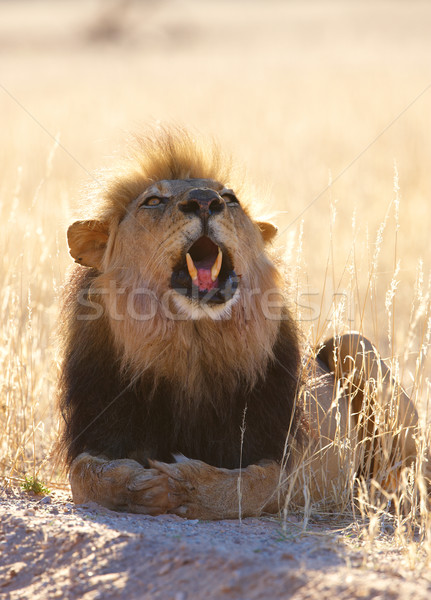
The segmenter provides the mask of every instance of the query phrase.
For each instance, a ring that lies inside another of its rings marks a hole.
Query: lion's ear
[[[272,241],[273,239],[276,235],[278,231],[278,229],[276,226],[269,222],[261,221],[259,221],[255,223],[258,227],[265,243]]]
[[[96,268],[100,270],[105,249],[109,234],[109,230],[107,224],[96,220],[89,220],[85,221],[78,221],[74,223],[68,228],[67,237],[69,248],[69,252],[76,262],[84,266]]]

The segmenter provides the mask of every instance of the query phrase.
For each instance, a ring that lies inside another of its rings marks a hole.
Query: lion
[[[279,512],[280,508],[324,501],[342,478],[374,474],[381,468],[393,486],[401,466],[410,464],[416,457],[414,435],[419,421],[414,405],[395,380],[371,343],[356,332],[326,341],[315,353],[304,355],[301,336],[285,291],[287,285],[271,246],[278,229],[271,223],[252,216],[249,193],[243,181],[235,182],[230,163],[214,145],[206,147],[182,130],[162,130],[156,135],[140,138],[125,164],[97,190],[97,197],[90,204],[90,218],[74,222],[66,232],[70,253],[76,263],[66,284],[61,312],[62,356],[58,395],[63,424],[59,447],[67,464],[74,503],[94,501],[110,509],[152,515],[171,513],[191,519],[239,518]],[[364,400],[371,380],[379,389],[378,399],[364,419]],[[390,441],[384,460],[378,459],[373,439]],[[391,426],[382,432],[382,417],[391,413]],[[350,448],[348,461],[340,461],[340,448]],[[396,411],[386,409],[392,401]]]

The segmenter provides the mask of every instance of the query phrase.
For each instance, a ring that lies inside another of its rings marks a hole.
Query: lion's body
[[[286,496],[285,478],[290,478],[290,498],[297,503],[302,501],[305,477],[313,498],[323,498],[340,473],[340,459],[334,441],[355,445],[363,432],[357,416],[361,409],[352,402],[349,391],[334,397],[335,382],[344,376],[339,367],[352,355],[357,379],[387,372],[369,343],[358,336],[343,337],[338,364],[330,364],[336,355],[323,354],[303,368],[297,329],[285,300],[284,283],[266,247],[276,230],[270,224],[253,221],[241,200],[241,204],[230,187],[218,153],[206,154],[185,134],[166,134],[158,140],[144,143],[130,165],[105,187],[90,221],[78,221],[68,231],[70,251],[78,264],[67,283],[62,314],[63,359],[58,398],[65,423],[61,443],[67,461],[75,502],[94,500],[112,508],[154,514],[169,511],[191,517],[218,518],[274,512]],[[416,412],[401,390],[397,392],[403,420],[416,427]],[[406,461],[415,454],[410,435],[400,451]],[[350,464],[353,475],[361,468],[359,452]],[[390,373],[385,383],[393,390]]]

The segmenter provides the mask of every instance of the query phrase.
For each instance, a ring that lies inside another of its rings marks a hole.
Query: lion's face
[[[227,314],[246,289],[250,289],[257,273],[264,270],[268,262],[263,243],[272,238],[276,231],[275,227],[267,223],[258,223],[252,220],[242,206],[234,191],[211,179],[183,179],[179,180],[163,180],[151,184],[136,198],[132,199],[120,223],[78,222],[71,226],[68,234],[71,253],[78,263],[94,267],[105,273],[117,273],[117,283],[128,288],[138,285],[154,294],[158,301],[166,303],[169,309],[195,319],[204,317],[216,319]]]

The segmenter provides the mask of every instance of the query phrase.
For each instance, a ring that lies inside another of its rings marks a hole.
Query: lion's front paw
[[[178,462],[170,464],[149,460],[152,470],[156,470],[168,477],[170,493],[173,505],[168,511],[179,516],[191,519],[214,519],[221,518],[221,514],[218,509],[221,503],[217,491],[223,490],[223,482],[230,478],[230,471],[216,468],[198,460],[189,459],[182,457]]]
[[[278,492],[280,479],[280,467],[276,462],[268,461],[259,465],[250,465],[242,470],[218,468],[198,460],[176,457],[178,462],[171,464],[162,463],[155,461],[150,461],[151,468],[168,477],[169,492],[173,505],[168,512],[191,519],[219,519],[258,516],[265,512],[276,513],[279,508]]]
[[[136,461],[128,459],[109,460],[103,457],[96,457],[84,452],[76,458],[72,463],[69,475],[74,502],[80,504],[93,501],[113,510],[125,511],[153,515],[161,514],[174,509],[179,505],[180,500],[176,492],[176,486],[168,474],[156,468],[146,469]]]
[[[176,509],[180,503],[180,499],[174,481],[168,475],[154,468],[144,469],[133,476],[127,484],[128,496],[128,503],[127,510],[133,512],[146,514],[155,516]]]

